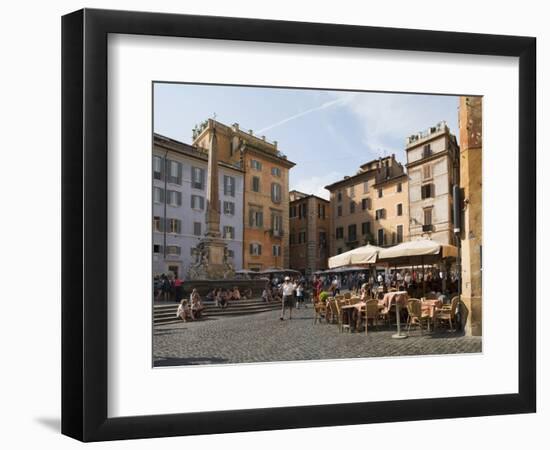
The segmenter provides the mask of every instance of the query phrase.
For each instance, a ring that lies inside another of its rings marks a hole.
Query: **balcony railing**
[[[422,231],[425,232],[432,232],[433,230],[433,225],[429,224],[430,225],[422,225]]]

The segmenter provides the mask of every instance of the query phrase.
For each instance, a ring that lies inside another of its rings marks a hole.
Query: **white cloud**
[[[296,180],[292,183],[291,190],[296,190],[308,194],[312,194],[328,200],[329,198],[329,191],[323,188],[325,186],[331,184],[343,178],[343,174],[339,172],[331,172],[318,176],[313,176]]]
[[[339,95],[336,99],[325,102],[320,105],[301,112],[285,118],[275,123],[261,129],[256,132],[258,133],[262,133],[289,122],[302,117],[311,113],[329,108],[333,106],[343,105],[350,102],[357,94],[349,94],[345,95]]]
[[[396,153],[403,154],[406,137],[416,132],[424,130],[442,120],[446,120],[452,129],[458,112],[448,106],[453,101],[450,97],[407,94],[370,93],[355,96],[344,104],[362,125],[363,143],[372,154],[380,155]]]

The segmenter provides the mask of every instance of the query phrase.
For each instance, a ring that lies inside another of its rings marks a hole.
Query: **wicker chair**
[[[343,299],[337,299],[334,304],[335,314],[335,315],[339,329],[341,333],[345,327],[349,329],[349,323],[344,324],[343,317],[343,313],[342,306],[346,305],[347,304],[347,300]]]
[[[449,323],[449,330],[456,330],[456,311],[460,297],[456,296],[452,298],[450,305],[444,305],[440,308],[436,308],[435,313],[434,330],[439,322]]]
[[[338,322],[338,312],[336,307],[336,303],[339,301],[335,298],[330,298],[327,300],[326,307],[326,319],[327,323],[333,323]]]
[[[346,299],[350,299],[352,295],[351,292],[347,292],[345,293],[344,294],[344,298]]]
[[[321,322],[321,319],[326,319],[327,308],[326,303],[320,300],[314,300],[313,304],[314,308],[314,324],[318,322]],[[328,300],[327,298],[327,302],[328,304]]]
[[[408,318],[407,323],[408,325],[407,330],[409,333],[411,325],[417,325],[420,329],[422,335],[422,327],[423,323],[426,323],[428,327],[431,319],[429,315],[422,312],[422,308],[421,301],[417,299],[413,298],[408,300],[407,305]]]
[[[379,317],[378,300],[368,300],[364,308],[361,312],[361,319],[364,323],[365,334],[368,334],[368,323],[369,319],[373,321],[373,325],[377,326]]]

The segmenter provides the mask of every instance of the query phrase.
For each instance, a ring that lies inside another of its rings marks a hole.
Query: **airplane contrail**
[[[306,115],[316,111],[328,108],[335,105],[342,104],[350,101],[356,94],[340,98],[326,102],[318,106],[301,112],[292,116],[285,118],[280,121],[268,126],[261,129],[256,132],[258,133],[262,133],[266,131]]]

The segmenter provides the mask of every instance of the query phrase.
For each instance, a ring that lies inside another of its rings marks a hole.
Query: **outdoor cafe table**
[[[357,317],[359,318],[361,313],[366,306],[366,301],[361,301],[356,303],[348,305],[341,306],[342,311],[342,315],[346,314],[347,322],[351,327],[351,319],[354,311],[356,311]],[[383,300],[378,300],[378,309],[382,312],[386,311],[392,305],[387,306],[388,304]]]
[[[429,316],[432,323],[435,321],[435,317],[436,309],[441,307],[444,303],[440,300],[436,299],[421,299],[421,309],[422,313]],[[428,332],[430,323],[428,322]]]
[[[396,311],[397,333],[391,337],[397,339],[402,339],[407,337],[407,335],[401,334],[400,313],[400,306],[405,306],[406,307],[408,299],[408,295],[407,291],[397,291],[395,292],[389,292],[384,295],[382,302],[384,306],[384,312],[389,312],[389,311],[394,303],[396,306]]]
[[[356,310],[357,312],[357,317],[359,317],[361,310],[366,307],[366,303],[365,301],[361,301],[354,304],[346,305],[341,306],[343,316],[345,314],[347,318],[348,322],[347,322],[350,327],[350,332],[351,330],[351,320],[353,311]]]

